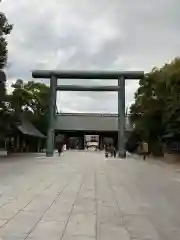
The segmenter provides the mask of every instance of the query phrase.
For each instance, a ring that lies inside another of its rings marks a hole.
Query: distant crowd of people
[[[106,158],[110,156],[111,157],[112,157],[116,158],[117,152],[117,151],[116,147],[112,144],[105,144],[104,147],[105,152],[105,156]],[[148,143],[146,142],[142,142],[140,145],[141,152],[143,156],[143,159],[146,160],[146,157],[149,156],[149,152]],[[60,156],[64,148],[65,150],[66,148],[66,144],[63,143],[65,142],[60,142],[58,145],[58,152],[59,156]]]

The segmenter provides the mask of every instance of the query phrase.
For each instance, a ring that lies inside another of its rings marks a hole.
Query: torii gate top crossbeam
[[[35,78],[49,78],[52,76],[57,77],[55,78],[74,79],[117,79],[121,77],[122,77],[125,79],[139,79],[143,77],[144,76],[144,72],[142,71],[64,71],[46,70],[37,70],[32,72],[32,76]]]

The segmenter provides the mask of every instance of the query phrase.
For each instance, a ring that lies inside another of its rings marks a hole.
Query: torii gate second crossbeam
[[[144,72],[140,71],[124,71],[126,72],[118,71],[64,71],[42,70],[37,70],[32,72],[32,76],[35,78],[50,78],[50,92],[49,115],[49,124],[47,136],[47,146],[46,155],[52,158],[54,150],[54,137],[55,131],[54,126],[56,103],[56,91],[118,91],[118,147],[119,157],[123,158],[126,156],[125,145],[125,79],[139,79],[144,76]],[[57,85],[57,79],[64,79],[118,79],[118,86],[90,86],[68,85]]]

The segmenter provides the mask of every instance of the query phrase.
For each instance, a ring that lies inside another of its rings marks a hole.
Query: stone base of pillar
[[[118,157],[121,158],[126,158],[126,153],[118,153]]]
[[[46,156],[49,157],[53,157],[54,153],[55,152],[46,152]]]

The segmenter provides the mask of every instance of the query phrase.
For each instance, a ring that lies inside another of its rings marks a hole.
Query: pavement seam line
[[[30,204],[37,198],[40,196],[47,190],[52,186],[52,182],[49,186],[48,184],[48,188],[47,186],[43,191],[44,192],[42,192],[36,196],[31,200],[22,208],[10,218],[7,220],[8,221],[4,223],[0,228],[0,229],[13,219],[21,212]]]
[[[36,227],[37,225],[41,220],[46,213],[52,206],[56,201],[61,194],[64,190],[69,184],[69,182],[66,184],[65,185],[60,191],[60,193],[59,191],[57,195],[51,204],[45,211],[39,219],[32,228],[24,239],[25,240],[28,238],[31,233]]]
[[[94,175],[94,181],[95,195],[95,204],[96,218],[95,232],[96,234],[96,240],[99,240],[99,221],[98,208],[98,204],[97,189],[97,174],[95,170]]]
[[[64,235],[67,228],[67,226],[71,217],[72,213],[74,209],[74,206],[76,202],[78,197],[83,184],[83,181],[84,177],[82,177],[80,186],[79,187],[79,188],[74,201],[72,205],[71,210],[69,214],[69,216],[67,220],[64,228],[62,232],[62,234],[60,238],[60,240],[62,240]]]
[[[33,189],[33,186],[29,187],[25,190],[22,191],[22,193],[12,199],[12,201],[10,200],[0,206],[0,208],[6,206],[7,205],[15,200],[16,200],[21,197],[22,197],[23,194],[27,193]],[[41,180],[40,183],[44,181],[42,180]]]
[[[121,211],[119,207],[119,204],[117,200],[115,192],[112,186],[111,185],[109,177],[107,173],[106,168],[105,171],[107,182],[112,193],[112,196],[116,204],[117,210],[118,210],[118,214],[121,220],[122,219],[123,219],[123,212],[122,214],[122,218],[121,216]],[[122,221],[122,226],[124,227],[128,234],[130,238],[130,240],[135,240],[132,236],[127,228],[123,223]]]

